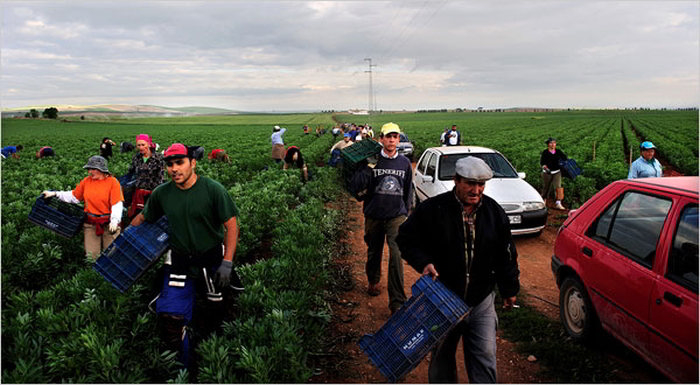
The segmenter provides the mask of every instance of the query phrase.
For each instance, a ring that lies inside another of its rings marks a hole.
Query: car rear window
[[[455,172],[455,165],[458,159],[468,156],[472,156],[477,157],[485,161],[491,168],[495,178],[518,178],[517,172],[515,170],[505,158],[500,153],[464,153],[460,154],[456,154],[442,155],[440,161],[439,180],[449,180],[453,179]]]
[[[698,291],[698,254],[698,205],[691,205],[684,208],[678,224],[669,258],[668,267],[666,275],[669,279],[697,293]]]
[[[587,235],[599,241],[635,261],[649,268],[653,265],[657,243],[672,202],[670,199],[636,192],[627,192],[607,208],[603,213],[591,226],[587,231]]]

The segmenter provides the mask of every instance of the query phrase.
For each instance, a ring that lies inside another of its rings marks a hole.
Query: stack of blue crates
[[[396,382],[417,366],[431,349],[446,336],[449,331],[468,314],[469,308],[460,298],[438,281],[433,281],[431,277],[426,275],[420,278],[412,287],[412,296],[375,334],[362,337],[358,343],[364,353],[368,355],[371,361],[389,381]]]
[[[63,202],[54,197],[50,198],[45,198],[39,195],[28,217],[29,221],[54,232],[64,237],[69,238],[73,237],[81,230],[84,219],[84,214],[83,207],[79,205]]]
[[[145,222],[138,226],[130,226],[114,240],[102,253],[96,262],[93,268],[117,289],[121,292],[125,291],[169,248],[167,217],[164,216],[154,223]]]

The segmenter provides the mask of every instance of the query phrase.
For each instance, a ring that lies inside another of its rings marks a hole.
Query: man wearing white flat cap
[[[516,249],[512,239],[508,218],[501,206],[493,199],[483,194],[486,182],[493,177],[493,172],[484,161],[476,157],[469,156],[456,161],[455,189],[429,199],[419,205],[399,229],[397,240],[402,256],[415,270],[439,280],[448,288],[462,298],[472,311],[457,325],[433,351],[428,374],[429,383],[458,383],[455,354],[460,338],[462,338],[466,367],[470,383],[497,383],[496,350],[496,333],[498,322],[494,304],[495,295],[494,289],[497,284],[505,308],[513,308],[519,288],[519,274]]]

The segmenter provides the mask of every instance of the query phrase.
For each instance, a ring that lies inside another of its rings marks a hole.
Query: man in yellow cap
[[[400,129],[398,125],[390,122],[382,126],[380,134],[380,142],[383,147],[378,157],[378,161],[373,169],[366,167],[355,174],[351,181],[350,189],[358,193],[358,199],[364,201],[365,231],[364,239],[368,249],[368,257],[366,265],[366,272],[368,279],[368,295],[375,296],[380,293],[381,266],[385,239],[389,247],[389,262],[387,287],[389,296],[389,308],[392,314],[400,308],[406,300],[403,285],[403,268],[400,251],[396,242],[399,227],[406,219],[413,195],[412,188],[412,169],[411,162],[397,151]]]

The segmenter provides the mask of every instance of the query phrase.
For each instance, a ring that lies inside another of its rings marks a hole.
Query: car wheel
[[[568,277],[563,282],[560,289],[559,305],[560,309],[560,317],[565,329],[570,336],[576,340],[583,341],[588,341],[596,331],[598,320],[585,288],[578,278],[572,277]]]

